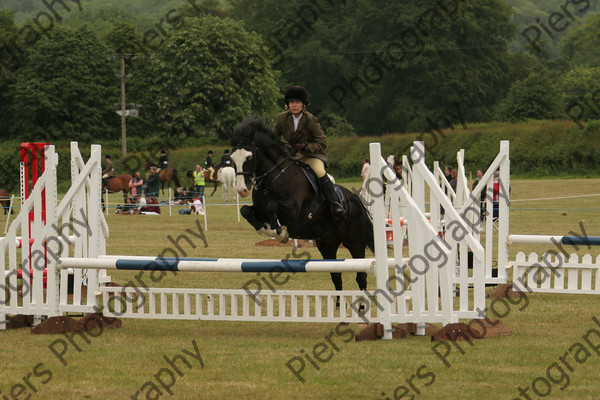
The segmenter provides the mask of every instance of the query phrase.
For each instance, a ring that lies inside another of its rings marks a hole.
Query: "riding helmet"
[[[309,105],[308,97],[308,93],[304,87],[300,86],[292,86],[286,91],[285,96],[285,102],[286,106],[291,100],[297,100],[302,101],[305,105]]]

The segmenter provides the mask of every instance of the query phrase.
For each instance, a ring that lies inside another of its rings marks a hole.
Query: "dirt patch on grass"
[[[269,239],[254,243],[256,246],[273,247],[294,247],[294,240],[290,239],[287,243],[284,244],[279,242],[274,239]],[[308,240],[298,240],[298,247],[316,247],[314,241]]]

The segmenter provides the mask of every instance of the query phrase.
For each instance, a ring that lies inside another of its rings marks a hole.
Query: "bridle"
[[[279,167],[286,161],[290,161],[290,155],[284,157],[264,173],[256,177],[256,169],[257,165],[256,158],[260,156],[259,149],[253,144],[250,146],[236,148],[235,150],[242,149],[251,153],[252,155],[252,165],[249,171],[244,171],[242,165],[242,171],[240,172],[236,171],[236,176],[242,175],[243,176],[250,176],[250,180],[252,184],[258,189],[263,179],[268,175]],[[291,163],[281,169],[280,168],[278,175],[270,182],[273,182],[283,175],[291,164]]]

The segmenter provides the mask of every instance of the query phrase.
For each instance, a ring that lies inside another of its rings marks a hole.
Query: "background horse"
[[[320,206],[316,211],[311,208],[315,194],[313,187],[305,175],[304,168],[291,160],[288,152],[277,135],[270,128],[262,118],[248,118],[235,128],[231,142],[233,149],[232,157],[237,173],[236,190],[241,197],[248,197],[252,184],[256,185],[252,194],[253,206],[242,206],[241,213],[256,230],[269,236],[274,236],[281,241],[287,241],[288,236],[299,239],[314,239],[320,252],[324,259],[336,259],[338,249],[341,243],[349,250],[353,258],[364,258],[366,248],[374,250],[373,226],[370,215],[358,196],[345,188],[336,185],[343,194],[342,205],[346,211],[345,216],[335,221],[328,205],[322,201]],[[358,272],[356,278],[359,290],[366,289],[367,279],[365,272]],[[330,273],[336,290],[342,290],[342,280],[341,273]]]
[[[224,167],[219,170],[218,180],[222,185],[225,200],[229,200],[230,196],[230,191],[233,190],[235,183],[235,168],[227,166],[229,167]]]
[[[159,173],[159,180],[161,184],[162,193],[164,194],[165,182],[168,188],[170,186],[172,181],[173,182],[175,190],[182,185],[179,183],[177,169],[169,166],[163,169]],[[156,165],[151,161],[147,159],[145,170],[147,170],[151,167]]]
[[[210,182],[214,183],[213,191],[209,196],[213,196],[217,189],[219,181],[218,179],[218,175],[222,166],[223,165],[219,164],[215,166],[214,165],[214,170],[213,179],[210,179],[210,171],[204,169],[204,172],[203,172],[205,180],[205,184]]]
[[[121,174],[109,179],[106,187],[109,191],[115,193],[121,191],[123,192],[123,200],[125,204],[128,196],[129,188],[129,183],[133,177],[128,174]],[[102,190],[104,191],[105,187],[104,182],[102,184]],[[104,196],[101,197],[104,199]]]
[[[5,216],[8,212],[13,213],[12,209],[8,208],[10,207],[10,200],[11,196],[10,192],[7,191],[3,189],[0,189],[0,203],[4,209],[4,212]]]

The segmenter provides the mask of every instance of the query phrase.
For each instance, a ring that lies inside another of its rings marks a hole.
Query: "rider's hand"
[[[293,145],[293,149],[297,152],[300,152],[305,150],[307,146],[307,143],[305,142],[301,143],[297,143]]]

